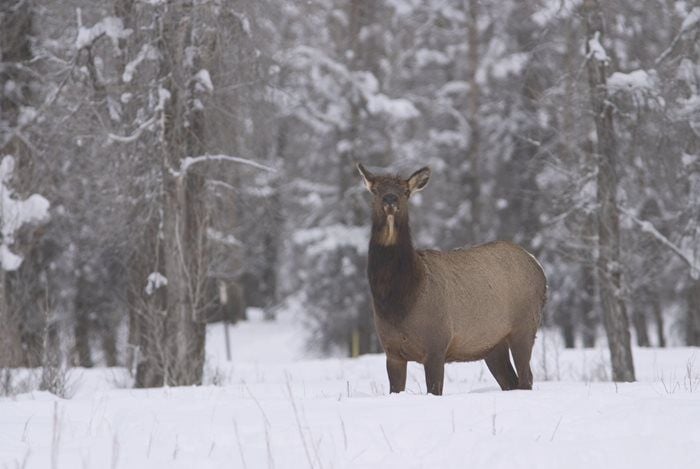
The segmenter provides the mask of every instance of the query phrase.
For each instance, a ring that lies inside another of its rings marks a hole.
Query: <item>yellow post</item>
[[[353,329],[351,340],[351,356],[354,358],[359,356],[360,352],[360,335],[358,330],[357,329]]]

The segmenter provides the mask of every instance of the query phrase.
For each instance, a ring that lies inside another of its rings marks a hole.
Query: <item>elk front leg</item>
[[[390,393],[397,393],[405,391],[407,369],[407,362],[403,360],[387,357],[386,367],[390,384]]]
[[[428,393],[436,395],[442,395],[444,375],[444,358],[440,357],[435,357],[433,358],[429,358],[424,364],[425,375],[427,390]]]

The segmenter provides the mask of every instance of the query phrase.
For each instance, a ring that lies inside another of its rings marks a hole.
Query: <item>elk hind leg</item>
[[[487,366],[503,391],[515,389],[518,385],[518,378],[511,364],[509,356],[508,344],[504,341],[493,348],[485,358]]]
[[[509,344],[517,372],[518,378],[517,389],[532,390],[533,379],[530,362],[535,336],[535,332],[530,333],[521,333],[511,338]]]

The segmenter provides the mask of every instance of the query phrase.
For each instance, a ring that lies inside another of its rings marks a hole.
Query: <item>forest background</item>
[[[607,340],[611,354],[613,380],[634,380],[630,343],[658,347],[700,344],[700,5],[697,1],[579,0],[323,0],[276,2],[269,0],[10,0],[0,5],[0,186],[2,229],[0,252],[0,365],[6,378],[17,367],[43,367],[42,387],[55,388],[65,368],[126,365],[138,386],[201,383],[206,322],[244,320],[246,307],[261,307],[270,321],[282,311],[295,310],[308,332],[308,345],[323,354],[356,355],[381,351],[373,329],[365,269],[369,228],[368,198],[355,171],[355,162],[405,175],[426,164],[433,170],[430,186],[413,201],[412,222],[417,246],[448,249],[502,238],[520,243],[541,260],[549,280],[549,300],[542,327],[560,334],[566,347],[590,347]]]

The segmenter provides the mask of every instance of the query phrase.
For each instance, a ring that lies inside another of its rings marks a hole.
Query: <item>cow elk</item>
[[[412,174],[408,179],[370,173],[362,164],[357,165],[365,185],[372,195],[372,225],[368,256],[368,277],[373,303],[375,326],[385,354],[391,393],[404,391],[406,383],[407,361],[415,361],[424,365],[427,391],[438,396],[443,393],[444,363],[484,360],[502,390],[532,389],[531,354],[546,297],[547,286],[544,272],[538,261],[524,249],[509,242],[497,241],[469,248],[444,251],[414,249],[409,224],[408,203],[410,196],[426,187],[431,171],[427,166]],[[515,370],[511,364],[508,352],[512,353]]]

